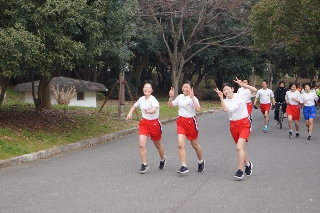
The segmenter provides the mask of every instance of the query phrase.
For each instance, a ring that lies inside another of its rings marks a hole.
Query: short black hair
[[[154,88],[154,81],[152,80],[145,80],[143,84],[143,86],[146,84],[150,84],[153,90]]]
[[[247,78],[243,78],[242,81],[247,80],[248,83],[250,83],[250,80]]]
[[[285,86],[285,83],[282,79],[279,83],[279,86],[282,82]]]
[[[266,82],[264,83],[268,84],[268,81],[265,79],[261,81],[263,82],[261,83]]]
[[[223,88],[227,86],[233,88],[232,84],[228,82],[224,82],[222,85],[222,86],[221,90],[225,89]]]
[[[303,87],[304,89],[307,84],[311,89],[311,84],[308,82],[304,83],[304,85]]]
[[[189,80],[186,81],[182,83],[184,84],[181,85],[188,84],[189,84],[192,89],[193,87],[193,83]]]
[[[289,84],[289,88],[290,90],[292,86],[295,85],[298,89],[298,83],[294,82],[290,82]]]

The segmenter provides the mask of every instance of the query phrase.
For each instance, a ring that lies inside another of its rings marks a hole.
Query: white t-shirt
[[[251,95],[251,91],[248,89],[244,89],[238,93],[234,93],[234,97],[231,99],[230,100],[227,96],[224,100],[225,106],[226,104],[229,120],[235,121],[233,120],[239,120],[248,117],[248,114],[247,107],[246,103],[248,99]]]
[[[173,106],[178,106],[179,108],[178,112],[179,116],[190,118],[195,116],[195,107],[192,100],[189,95],[187,96],[183,95],[185,94],[179,94],[172,102]],[[194,96],[195,101],[200,105],[198,99],[195,97]]]
[[[271,90],[267,88],[266,90],[262,89],[259,89],[256,94],[256,98],[260,98],[260,103],[263,104],[267,104],[271,103],[270,97],[274,97],[274,95],[272,91],[273,90]]]
[[[301,96],[302,104],[303,102],[304,106],[314,106],[315,104],[315,99],[318,99],[318,95],[317,97],[316,93],[310,91],[309,93],[303,93]]]
[[[299,103],[292,99],[296,99],[300,101],[301,103],[301,94],[300,92],[296,90],[295,92],[289,91],[286,92],[285,98],[288,102],[288,104],[293,105],[298,105]]]
[[[140,97],[139,100],[133,105],[137,108],[140,107],[142,115],[142,117],[148,120],[152,120],[160,118],[159,117],[159,103],[155,97],[151,95],[146,101],[145,96]],[[157,109],[155,113],[151,114],[148,114],[144,111],[147,110],[151,110],[153,106],[157,107]]]
[[[252,102],[251,98],[255,96],[251,93],[251,94],[248,98],[246,103],[252,103]],[[244,90],[248,90],[250,89],[246,89],[242,87],[240,87],[237,92],[238,93],[242,92]]]

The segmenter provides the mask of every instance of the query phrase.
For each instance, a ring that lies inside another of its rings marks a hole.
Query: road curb
[[[41,159],[45,159],[53,156],[59,154],[70,151],[88,147],[92,146],[121,137],[127,135],[137,132],[138,128],[139,127],[135,127],[129,129],[94,138],[86,139],[73,143],[60,146],[46,150],[43,150],[36,152],[15,157],[0,161],[0,169],[24,163],[31,162],[35,160]],[[162,125],[167,124],[175,121],[177,119],[175,118],[171,119],[169,119],[161,121]],[[213,113],[215,111],[213,110],[197,113],[197,116],[209,113]]]

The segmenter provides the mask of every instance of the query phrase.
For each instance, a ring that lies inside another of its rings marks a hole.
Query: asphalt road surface
[[[183,175],[176,173],[181,166],[178,154],[176,129],[175,122],[164,125],[162,142],[168,159],[164,170],[159,170],[159,157],[157,151],[152,142],[148,140],[147,148],[149,169],[146,174],[139,174],[141,163],[139,153],[137,134],[132,134],[88,148],[82,149],[61,154],[45,159],[6,168],[0,170],[0,213],[31,212],[39,212],[43,213],[60,212],[73,213],[84,212],[88,213],[95,212],[157,212],[161,213],[212,212],[255,212],[259,213],[268,212],[290,213],[313,212],[320,212],[320,118],[316,119],[312,140],[307,140],[307,130],[303,118],[300,122],[300,138],[288,139],[287,119],[282,130],[274,126],[272,118],[268,133],[263,133],[263,117],[259,110],[254,110],[252,134],[246,147],[249,158],[253,163],[253,175],[240,181],[235,180],[233,176],[237,169],[237,158],[236,147],[230,135],[227,114],[222,112],[216,112],[198,116],[199,128],[199,142],[203,150],[203,155],[206,161],[205,172],[197,173],[197,157],[189,142],[186,143],[187,161],[189,172]]]

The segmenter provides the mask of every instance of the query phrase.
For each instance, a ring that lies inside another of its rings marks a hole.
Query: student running
[[[164,149],[161,143],[162,130],[162,126],[159,119],[159,103],[156,98],[152,96],[153,88],[153,81],[147,79],[144,83],[143,92],[144,96],[140,97],[138,101],[132,106],[128,114],[126,119],[128,120],[132,118],[132,114],[135,109],[139,107],[142,114],[142,118],[139,123],[139,139],[140,155],[142,163],[140,173],[145,173],[149,167],[147,163],[146,157],[147,153],[146,148],[146,142],[149,135],[154,144],[157,149],[160,156],[160,162],[159,169],[163,169],[165,166],[167,157],[164,154]]]
[[[301,93],[297,90],[298,84],[294,82],[291,82],[289,85],[289,91],[287,91],[285,96],[286,102],[288,106],[286,110],[288,119],[289,134],[289,138],[292,138],[293,136],[292,125],[292,120],[294,121],[295,125],[296,133],[295,137],[298,138],[299,138],[300,135],[299,130],[300,110],[300,106],[299,106],[301,99]]]
[[[220,98],[222,109],[224,112],[228,112],[228,116],[230,121],[230,131],[236,145],[238,154],[238,169],[234,177],[238,179],[243,179],[244,175],[249,176],[252,174],[252,170],[253,166],[252,162],[249,163],[247,153],[245,147],[245,143],[248,142],[249,137],[251,132],[251,122],[247,115],[247,110],[246,103],[251,94],[257,91],[256,88],[246,84],[236,78],[235,82],[240,86],[246,89],[238,93],[233,93],[233,86],[229,83],[224,83],[222,87],[222,93],[217,87],[215,90]],[[245,165],[245,170],[243,173],[243,168]],[[223,95],[227,97],[224,100]]]
[[[182,174],[189,171],[187,166],[186,159],[185,142],[186,138],[190,141],[192,146],[196,152],[198,160],[198,172],[203,172],[205,167],[205,161],[202,157],[202,151],[201,147],[198,142],[198,125],[196,117],[195,111],[200,111],[200,107],[198,99],[194,96],[193,87],[193,83],[189,81],[185,81],[182,86],[182,90],[183,94],[178,95],[173,101],[174,95],[174,88],[171,87],[171,89],[169,92],[169,96],[168,107],[171,108],[178,105],[178,112],[179,116],[176,121],[177,127],[178,140],[178,144],[180,160],[182,165],[178,172],[178,173]]]
[[[272,102],[273,106],[275,105],[275,101],[273,92],[271,91],[273,90],[268,89],[268,84],[267,80],[263,80],[262,83],[262,89],[258,90],[254,101],[254,105],[255,109],[257,109],[256,105],[258,97],[260,100],[260,107],[261,111],[264,116],[264,123],[265,125],[263,131],[266,133],[268,131],[269,123],[269,119],[268,117],[271,105],[271,103],[270,99],[272,98]]]
[[[254,96],[254,92],[253,94],[252,92],[250,97],[248,97],[246,105],[247,105],[248,117],[251,121],[252,123],[252,109],[253,107],[251,98],[255,97]],[[243,83],[247,85],[250,83],[250,80],[246,78],[242,80]],[[240,87],[237,92],[238,93],[242,92],[245,88],[241,87]]]
[[[308,129],[308,134],[307,139],[310,140],[311,140],[313,128],[314,120],[316,117],[316,111],[315,102],[319,101],[318,100],[318,97],[315,92],[310,92],[311,88],[310,83],[306,83],[304,84],[305,94],[304,92],[301,96],[301,101],[303,104],[303,113],[306,125]]]

